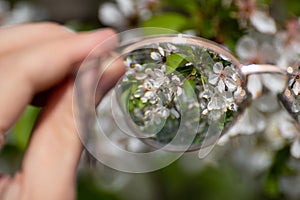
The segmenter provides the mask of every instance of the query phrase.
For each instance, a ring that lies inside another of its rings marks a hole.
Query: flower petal
[[[215,96],[211,98],[211,100],[208,104],[207,108],[209,111],[216,110],[220,110],[226,106],[224,100],[222,99],[223,98],[217,95],[215,95]]]
[[[173,75],[171,79],[172,79],[172,82],[176,84],[180,84],[180,79],[177,75]]]
[[[169,43],[167,45],[168,49],[172,52],[177,50],[177,48],[173,45]]]
[[[265,63],[275,63],[279,60],[278,59],[280,56],[277,48],[274,48],[274,45],[266,42],[265,42],[261,45],[260,50],[260,52],[264,53],[263,54],[263,58]]]
[[[221,72],[223,69],[223,64],[220,62],[218,62],[214,64],[213,68],[213,72],[217,74],[221,73]]]
[[[299,95],[300,91],[300,85],[299,81],[296,81],[294,84],[292,89],[295,95]]]
[[[137,73],[136,75],[136,79],[139,80],[145,80],[143,79],[147,78],[147,74],[143,73]]]
[[[236,74],[236,71],[234,71],[233,67],[229,66],[227,66],[224,68],[224,72],[227,77],[231,77]]]
[[[124,65],[127,67],[131,67],[131,66],[133,63],[132,59],[130,57],[126,57],[125,62],[124,60]]]
[[[261,76],[259,75],[252,75],[248,77],[248,82],[247,87],[248,85],[248,91],[252,94],[253,98],[256,98],[261,95],[263,87],[261,80]]]
[[[177,96],[181,96],[183,93],[183,89],[181,87],[177,87]]]
[[[163,48],[162,47],[158,47],[159,53],[162,55],[160,56],[165,56],[165,52]]]
[[[237,83],[233,80],[229,78],[226,78],[224,81],[229,91],[231,92],[235,91],[237,87]]]
[[[118,28],[123,27],[127,25],[127,22],[124,17],[119,10],[115,4],[111,3],[105,3],[100,7],[98,11],[98,15],[99,19],[103,24],[111,26]]]
[[[222,110],[213,110],[209,112],[209,118],[211,121],[215,121],[219,120],[223,113]]]
[[[172,116],[176,118],[177,120],[180,116],[180,115],[173,107],[171,110],[171,112]]]
[[[238,42],[236,46],[236,51],[238,56],[243,59],[248,60],[255,57],[258,50],[258,44],[256,40],[251,37],[247,36],[243,36]]]
[[[150,56],[153,60],[160,61],[161,61],[162,58],[160,54],[156,52],[151,52]]]
[[[223,93],[225,90],[225,84],[223,80],[219,80],[217,87],[219,91],[219,92]]]
[[[155,95],[153,91],[147,91],[144,95],[145,98],[149,99],[153,97],[155,96],[153,95]]]
[[[134,96],[135,98],[139,98],[143,96],[144,94],[144,90],[141,88],[140,88],[136,90],[134,94]]]
[[[300,112],[300,100],[299,96],[296,96],[296,97],[293,102],[292,105],[292,111],[295,112]],[[299,119],[299,116],[298,117]]]
[[[294,157],[299,159],[300,157],[300,143],[299,139],[298,139],[294,141],[291,147],[291,153]]]
[[[135,14],[135,10],[134,7],[135,9],[134,3],[136,3],[132,0],[116,0],[116,1],[118,4],[119,9],[121,10],[126,17],[129,17]]]
[[[267,74],[263,74],[262,77],[262,81],[265,87],[266,87],[275,94],[283,92],[283,91],[286,87],[286,82],[285,77],[281,75]],[[300,91],[300,87],[299,85],[299,89]]]
[[[135,64],[133,65],[135,70],[138,72],[142,71],[143,67],[143,66],[139,64]]]
[[[279,128],[283,137],[287,139],[293,139],[298,133],[297,128],[296,128],[294,123],[291,118],[286,112],[282,112],[281,117],[278,121]]]
[[[216,85],[219,79],[219,76],[215,74],[212,74],[210,75],[208,80],[210,84],[215,85]]]
[[[254,106],[260,111],[264,113],[270,113],[274,112],[280,108],[280,106],[277,99],[277,95],[271,94],[264,94],[258,98],[253,102],[253,106]]]
[[[255,10],[251,16],[250,15],[250,20],[252,24],[259,32],[264,33],[271,34],[275,34],[277,30],[275,22],[273,18],[272,18],[264,12],[263,11]]]

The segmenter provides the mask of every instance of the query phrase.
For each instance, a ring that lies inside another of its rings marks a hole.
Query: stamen
[[[294,72],[293,68],[292,67],[288,67],[287,70],[288,73],[291,74]]]

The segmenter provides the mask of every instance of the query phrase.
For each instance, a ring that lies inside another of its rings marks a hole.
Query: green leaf
[[[299,16],[300,14],[300,12],[299,1],[284,1],[284,4],[286,4],[285,7],[286,5],[286,10],[289,12],[290,16]]]
[[[128,88],[124,90],[121,96],[121,100],[123,109],[126,109],[129,101],[129,97],[131,93],[132,89],[130,88]]]
[[[198,11],[198,12],[200,11],[196,9],[198,8],[197,5],[197,0],[183,0],[185,1],[179,0],[162,0],[167,4],[168,4],[169,7],[174,7],[172,8],[179,10],[177,9],[181,9],[190,13],[193,14]]]
[[[180,14],[176,13],[165,13],[163,14],[154,16],[148,20],[145,21],[142,26],[145,27],[158,27],[170,29],[178,31],[181,31],[186,24],[188,24],[188,19],[184,16]]]
[[[34,126],[36,120],[38,116],[41,109],[36,107],[30,106],[28,106],[25,110],[23,114],[16,124],[13,129],[13,135],[14,141],[16,145],[19,149],[24,150],[26,147],[31,133]]]
[[[185,80],[183,86],[184,90],[187,95],[187,96],[192,98],[195,94],[195,93],[194,89],[195,91],[196,81],[194,80]]]
[[[167,59],[166,63],[167,69],[166,74],[169,74],[173,72],[179,67],[182,62],[186,60],[186,55],[180,54],[172,54],[168,56],[167,55]]]
[[[95,174],[95,167],[90,167],[90,169],[85,169],[81,170],[78,176],[77,187],[77,199],[80,200],[93,200],[97,199],[114,200],[120,200],[123,199],[119,197],[117,193],[107,189],[100,184],[99,183],[100,181],[96,178],[98,177],[99,179],[99,175]],[[114,173],[116,172],[112,172],[110,173]]]
[[[279,185],[280,177],[284,176],[285,175],[289,175],[293,174],[293,170],[288,166],[288,162],[290,155],[290,148],[289,146],[285,146],[280,150],[276,153],[273,159],[273,162],[265,178],[264,187],[265,185],[265,190],[268,196],[273,197],[277,197],[281,195],[280,187]]]

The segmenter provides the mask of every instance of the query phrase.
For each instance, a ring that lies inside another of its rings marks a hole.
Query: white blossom
[[[269,34],[273,34],[277,32],[276,24],[273,18],[266,13],[266,12],[258,10],[254,10],[250,17],[250,20],[252,24],[259,32]]]

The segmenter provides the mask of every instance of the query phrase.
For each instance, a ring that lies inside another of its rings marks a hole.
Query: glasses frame
[[[220,55],[224,56],[230,60],[237,68],[241,77],[242,81],[242,87],[246,92],[247,96],[245,100],[239,105],[234,117],[232,121],[226,124],[224,128],[218,138],[213,138],[212,141],[206,141],[205,144],[195,145],[185,151],[193,151],[198,150],[207,146],[212,145],[223,135],[224,135],[233,124],[235,124],[239,117],[244,111],[250,100],[252,99],[251,94],[248,90],[247,86],[248,80],[248,76],[256,74],[277,74],[285,76],[285,84],[288,88],[288,81],[290,78],[291,70],[293,67],[291,66],[286,69],[284,69],[278,66],[270,64],[251,64],[247,65],[241,64],[237,58],[229,51],[219,44],[204,38],[183,34],[167,34],[163,35],[159,35],[149,36],[142,38],[136,38],[120,45],[121,46],[126,46],[122,52],[122,55],[127,54],[144,46],[156,43],[157,44],[162,43],[181,44],[198,46],[206,48]],[[291,112],[290,103],[284,95],[284,91],[278,94],[278,98],[292,117],[296,120],[295,113]],[[138,138],[145,143],[155,148],[162,148],[165,144],[160,144],[146,138]],[[300,64],[299,60],[292,66]],[[171,151],[179,151],[175,149],[168,149]]]

